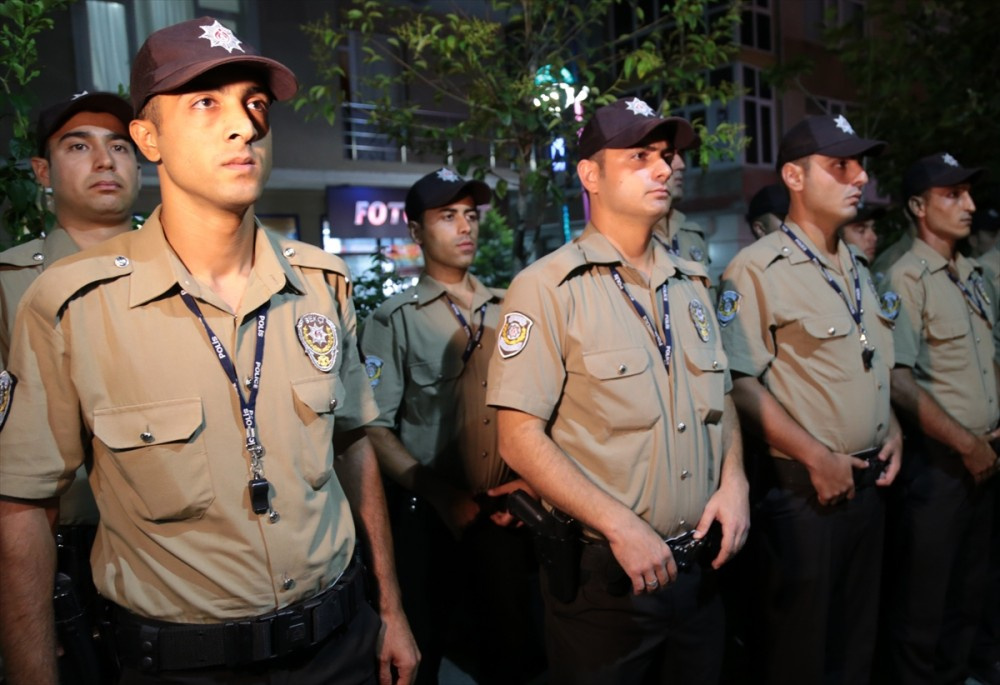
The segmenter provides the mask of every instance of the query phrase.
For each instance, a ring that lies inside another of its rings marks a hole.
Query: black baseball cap
[[[780,172],[784,164],[813,154],[820,154],[831,157],[842,158],[851,158],[865,155],[874,156],[880,154],[888,144],[883,141],[859,138],[843,113],[835,116],[829,115],[807,117],[787,131],[781,140],[776,168]]]
[[[82,112],[108,113],[121,121],[127,134],[133,115],[133,110],[129,102],[115,94],[107,92],[98,92],[90,93],[84,91],[66,100],[58,102],[41,111],[36,122],[36,137],[38,156],[44,158],[48,139],[76,114]]]
[[[604,148],[623,149],[635,147],[640,143],[657,135],[670,142],[674,150],[686,150],[694,145],[696,138],[690,123],[679,117],[661,117],[645,102],[637,97],[622,99],[597,109],[580,134],[578,149],[580,158],[586,160]]]
[[[753,221],[765,214],[770,213],[782,219],[787,215],[789,208],[789,196],[787,188],[781,183],[776,183],[761,188],[750,201],[746,218],[748,223],[753,223]]]
[[[945,152],[939,152],[920,159],[912,164],[904,174],[902,184],[904,201],[933,187],[947,187],[976,180],[985,170],[981,168],[968,168],[961,166],[953,156]]]
[[[275,60],[261,56],[255,48],[239,39],[215,18],[206,16],[169,26],[150,34],[134,59],[131,74],[130,95],[136,112],[140,111],[149,99],[155,95],[176,91],[197,77],[217,67],[228,64],[244,64],[258,69],[266,76],[268,88],[277,100],[287,100],[295,94],[298,84],[292,71]]]
[[[470,195],[476,206],[488,204],[491,200],[492,192],[489,186],[481,181],[464,179],[451,169],[444,167],[422,177],[408,191],[405,200],[405,211],[408,220],[419,221],[426,210],[446,206],[457,200]]]

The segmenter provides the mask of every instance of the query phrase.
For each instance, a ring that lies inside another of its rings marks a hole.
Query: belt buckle
[[[275,645],[274,656],[283,656],[311,644],[311,632],[307,613],[311,613],[304,610],[286,609],[275,614],[272,626],[273,645]]]

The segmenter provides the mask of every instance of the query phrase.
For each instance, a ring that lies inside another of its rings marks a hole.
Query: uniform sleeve
[[[921,342],[922,328],[922,313],[924,308],[925,296],[922,281],[908,276],[901,269],[893,268],[888,275],[889,288],[899,296],[900,305],[893,332],[893,339],[895,351],[895,365],[900,366],[913,367],[917,361]]]
[[[521,411],[545,420],[551,417],[560,398],[566,375],[563,351],[563,333],[570,315],[566,304],[558,301],[557,286],[539,277],[545,275],[537,270],[526,270],[514,279],[505,297],[497,340],[488,371],[487,404]]]
[[[400,321],[401,314],[398,310],[390,314],[384,315],[377,311],[367,319],[362,333],[361,348],[364,355],[367,374],[380,414],[370,425],[396,429],[398,414],[403,398],[405,365],[404,367],[405,340],[398,339],[405,335],[405,331],[397,330],[396,323]]]
[[[356,313],[347,282],[341,277],[337,286],[337,295],[343,331],[341,346],[343,358],[340,371],[341,381],[345,385],[346,407],[337,409],[336,428],[354,429],[362,427],[375,419],[378,415],[378,409],[374,399],[360,355],[357,337],[357,328]]]
[[[718,315],[723,343],[731,371],[758,378],[766,371],[774,357],[774,348],[771,334],[772,320],[767,304],[765,284],[762,271],[738,255],[723,274],[720,289]]]
[[[29,499],[40,499],[60,495],[68,488],[84,458],[83,431],[78,395],[72,382],[70,361],[61,324],[55,326],[31,306],[30,290],[15,322],[15,332],[7,370],[16,381],[9,399],[8,413],[0,437],[0,495]]]

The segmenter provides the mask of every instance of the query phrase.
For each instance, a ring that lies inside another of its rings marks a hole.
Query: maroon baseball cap
[[[199,76],[219,66],[230,64],[245,64],[258,69],[266,75],[268,88],[277,100],[292,98],[299,86],[293,72],[277,61],[261,56],[256,49],[240,40],[214,17],[200,17],[163,28],[149,35],[133,61],[130,89],[132,102],[137,113],[153,95],[175,91]]]
[[[962,166],[952,155],[946,152],[940,152],[920,159],[912,164],[905,172],[902,180],[903,198],[904,202],[913,196],[922,194],[926,190],[933,187],[948,187],[967,182],[971,183],[984,173],[985,169],[980,167],[967,168]]]
[[[133,115],[133,110],[129,102],[114,94],[106,92],[89,93],[85,91],[56,103],[41,111],[38,117],[36,127],[36,137],[38,156],[44,158],[48,139],[76,114],[82,112],[108,113],[121,121],[127,133]]]
[[[476,206],[488,204],[491,200],[492,192],[487,184],[481,181],[464,179],[454,171],[446,167],[421,177],[409,190],[405,199],[405,210],[408,220],[419,221],[426,210],[446,206],[466,196],[472,197]]]
[[[850,158],[867,155],[879,155],[887,145],[885,141],[865,139],[858,136],[849,122],[843,114],[808,117],[791,128],[783,137],[779,149],[776,168],[780,172],[784,164],[813,154],[818,154],[839,158]]]
[[[633,147],[644,141],[653,139],[669,141],[675,150],[687,150],[695,143],[695,135],[690,123],[679,117],[661,117],[645,102],[637,97],[622,99],[597,109],[580,134],[578,149],[581,159],[588,159],[604,148],[625,149]]]

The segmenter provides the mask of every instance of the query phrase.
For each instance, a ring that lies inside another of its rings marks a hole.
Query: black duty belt
[[[802,463],[796,460],[775,457],[771,460],[773,464],[775,480],[780,487],[802,494],[815,495],[815,489],[811,481],[808,470]],[[881,447],[877,447],[850,455],[866,462],[868,467],[864,469],[853,469],[855,488],[859,490],[873,486],[889,463],[881,461],[878,457],[881,451]]]
[[[226,666],[230,668],[285,656],[320,643],[340,628],[349,624],[365,601],[362,565],[356,553],[348,568],[334,586],[316,596],[263,616],[215,624],[183,624],[158,621],[138,616],[117,605],[111,605],[118,656],[121,664],[148,673],[166,670],[186,670]]]

